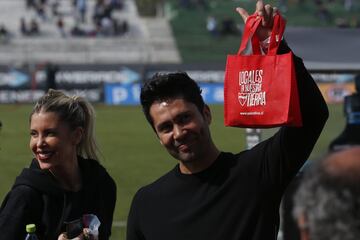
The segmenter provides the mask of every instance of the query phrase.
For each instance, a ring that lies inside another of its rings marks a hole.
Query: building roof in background
[[[360,29],[324,28],[288,27],[285,32],[285,37],[294,54],[299,55],[304,61],[306,67],[312,70],[333,70],[340,71],[345,70],[356,71],[360,71]]]

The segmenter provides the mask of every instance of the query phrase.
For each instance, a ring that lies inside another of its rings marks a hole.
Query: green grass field
[[[127,107],[96,105],[97,117],[97,129],[98,141],[103,154],[102,162],[116,181],[118,190],[117,195],[117,203],[114,218],[115,223],[112,239],[125,239],[125,229],[122,225],[126,220],[131,199],[138,188],[154,180],[173,167],[176,163],[161,146],[142,114],[140,107]],[[0,119],[3,123],[3,127],[0,133],[0,163],[1,167],[0,182],[0,200],[2,200],[22,168],[28,165],[32,156],[28,146],[29,134],[28,115],[31,109],[31,105],[0,105]],[[219,105],[211,106],[213,116],[212,135],[219,148],[225,151],[238,151],[244,149],[245,143],[244,130],[236,128],[226,128],[223,124],[223,107]],[[310,159],[317,158],[326,152],[329,142],[340,133],[344,126],[345,120],[342,115],[342,105],[330,105],[330,118]],[[266,130],[263,135],[265,137],[269,136],[275,130]]]

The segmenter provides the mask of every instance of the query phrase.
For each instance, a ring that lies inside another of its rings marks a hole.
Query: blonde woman
[[[17,178],[11,190],[3,201],[0,211],[0,225],[1,239],[25,239],[25,224],[36,223],[38,239],[65,239],[66,224],[80,219],[79,223],[81,227],[83,215],[92,214],[97,216],[101,223],[97,237],[102,240],[109,239],[116,199],[116,185],[105,169],[98,161],[98,152],[94,135],[94,109],[84,98],[67,96],[63,92],[50,89],[35,105],[30,115],[30,148],[34,156],[29,168],[25,168]]]

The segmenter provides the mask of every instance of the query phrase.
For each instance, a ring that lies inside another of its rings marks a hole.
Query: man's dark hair
[[[150,108],[153,103],[157,101],[165,101],[170,99],[181,98],[196,105],[201,113],[205,104],[201,95],[201,90],[195,81],[188,76],[186,72],[178,72],[174,73],[170,73],[164,74],[157,73],[150,79],[144,83],[141,90],[140,99],[144,114],[147,120],[153,128],[153,121],[150,115]]]

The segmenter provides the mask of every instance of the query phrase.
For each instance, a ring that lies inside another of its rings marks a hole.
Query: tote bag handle
[[[252,39],[252,44],[253,54],[261,54],[260,48],[259,41],[256,41],[254,38],[257,29],[261,21],[260,20],[262,19],[257,19],[257,15],[252,15],[248,17],[245,24],[243,35],[241,42],[240,49],[239,47],[238,55],[243,55],[244,52],[248,44],[250,38],[253,39],[255,40],[253,41]]]
[[[251,42],[254,55],[261,55],[260,46],[260,41],[256,35],[256,31],[261,23],[261,19],[256,14],[252,14],[254,15],[249,16],[246,22],[242,39],[240,47],[237,55],[243,55],[245,49],[251,37]],[[274,16],[274,21],[272,30],[270,38],[269,49],[268,47],[267,55],[276,55],[279,46],[285,30],[286,23],[284,19],[283,19],[279,13]]]

